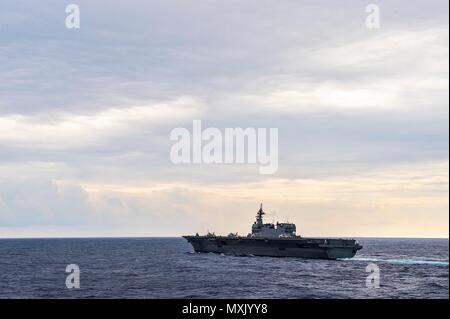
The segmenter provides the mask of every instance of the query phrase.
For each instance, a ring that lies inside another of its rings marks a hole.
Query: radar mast
[[[257,213],[256,220],[256,221],[258,225],[262,225],[263,224],[263,220],[262,216],[266,213],[263,210],[262,206],[262,202],[259,210]]]

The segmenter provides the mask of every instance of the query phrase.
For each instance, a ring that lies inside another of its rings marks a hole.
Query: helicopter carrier
[[[191,236],[183,236],[193,247],[196,252],[208,252],[238,255],[271,256],[274,257],[292,257],[316,259],[332,259],[351,258],[363,247],[354,239],[330,238],[308,238],[296,235],[296,225],[292,223],[263,223],[263,217],[264,213],[262,204],[256,216],[256,220],[252,226],[252,231],[246,236],[240,236],[232,233],[227,236],[217,236],[211,232],[203,236],[198,234]]]

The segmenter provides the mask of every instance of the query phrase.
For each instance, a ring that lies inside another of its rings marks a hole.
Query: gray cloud
[[[0,196],[0,206],[11,225],[51,223],[52,215],[45,215],[45,211],[63,210],[65,206],[77,207],[88,216],[94,211],[79,206],[87,205],[84,197],[45,199],[53,193],[38,194],[20,205],[11,201],[11,194],[30,193],[37,185],[24,186],[23,180],[72,181],[80,187],[79,194],[83,194],[83,185],[102,184],[140,185],[150,183],[230,184],[273,180],[320,179],[355,176],[402,165],[417,167],[431,163],[448,163],[448,3],[441,1],[380,1],[382,28],[373,31],[365,27],[365,4],[358,1],[244,1],[151,1],[105,2],[77,1],[81,9],[81,29],[69,30],[64,27],[65,4],[55,0],[38,2],[4,0],[0,12],[0,173]],[[278,127],[280,134],[279,172],[272,176],[260,176],[256,165],[220,165],[175,166],[169,161],[170,131],[176,127],[191,127],[193,119],[201,119],[204,125],[223,129],[227,127]],[[146,205],[135,204],[141,200],[132,198],[127,205],[137,211]],[[166,212],[168,204],[162,204],[151,208]],[[187,205],[199,206],[200,200],[186,201]]]

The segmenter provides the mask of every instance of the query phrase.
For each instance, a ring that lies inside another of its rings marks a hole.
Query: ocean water
[[[447,239],[358,239],[364,247],[353,259],[332,261],[322,260],[307,260],[294,258],[246,257],[193,253],[191,246],[182,238],[101,238],[95,239],[0,239],[0,298],[449,298],[449,243]],[[67,274],[65,270],[68,264],[77,264],[80,269],[80,289],[68,289],[65,283]],[[379,270],[379,288],[367,288],[366,283],[368,273],[365,268],[370,264],[375,264]]]

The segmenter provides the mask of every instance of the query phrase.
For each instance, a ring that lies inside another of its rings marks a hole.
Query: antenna
[[[262,216],[266,213],[263,210],[262,206],[262,202],[260,208],[257,213],[256,220],[258,224],[262,224],[263,223]]]

